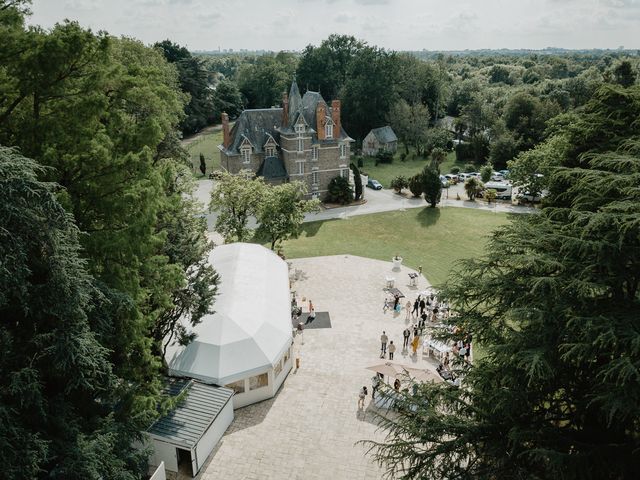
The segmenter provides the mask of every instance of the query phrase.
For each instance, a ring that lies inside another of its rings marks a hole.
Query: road
[[[307,222],[346,218],[353,216],[392,211],[401,211],[411,208],[418,208],[425,207],[426,203],[423,198],[409,198],[395,193],[391,190],[384,189],[377,191],[365,188],[365,195],[366,203],[360,205],[325,209],[317,213],[307,214],[304,221]],[[452,207],[465,208],[504,213],[536,213],[536,209],[531,207],[514,205],[507,201],[499,201],[489,205],[483,201],[457,200],[455,195],[459,195],[461,199],[465,198],[463,185],[459,184],[449,188],[449,191],[443,190],[443,197],[438,207]],[[197,188],[193,195],[204,206],[208,206],[214,180],[203,179],[197,181]],[[217,214],[206,212],[208,231],[213,232]],[[256,228],[255,219],[250,219],[249,228]]]

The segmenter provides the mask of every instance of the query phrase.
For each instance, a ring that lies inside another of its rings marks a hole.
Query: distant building
[[[284,95],[282,108],[252,109],[243,111],[230,131],[228,114],[222,113],[223,143],[220,147],[222,167],[231,173],[237,173],[244,169],[248,169],[263,177],[269,183],[275,184],[291,181],[301,181],[307,184],[308,196],[321,197],[326,193],[330,180],[339,175],[349,179],[350,145],[354,141],[343,129],[341,123],[341,105],[339,100],[333,100],[330,107],[319,92],[307,91],[302,97],[294,79],[289,94]]]
[[[372,129],[363,140],[363,146],[362,151],[364,155],[372,156],[377,154],[379,150],[388,151],[392,153],[396,153],[398,140],[395,133],[390,126],[383,127]]]

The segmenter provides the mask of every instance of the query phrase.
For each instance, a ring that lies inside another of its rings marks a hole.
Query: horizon
[[[168,39],[194,52],[240,51],[300,52],[308,45],[317,45],[331,34],[350,35],[387,50],[405,51],[454,52],[492,50],[635,50],[640,49],[640,37],[636,34],[640,21],[640,0],[525,0],[521,2],[506,2],[502,0],[486,0],[480,4],[466,3],[444,5],[436,0],[343,0],[274,0],[270,2],[239,0],[231,7],[220,0],[113,0],[107,4],[98,0],[33,0],[28,24],[49,29],[66,18],[94,31],[107,31],[110,35],[132,37],[149,44]]]

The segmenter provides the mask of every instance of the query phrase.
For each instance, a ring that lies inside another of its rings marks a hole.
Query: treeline
[[[138,41],[93,33],[68,20],[47,31],[25,25],[27,1],[0,1],[0,258],[0,460],[3,478],[140,478],[147,468],[145,452],[132,448],[140,434],[167,405],[162,396],[163,351],[169,338],[190,341],[190,327],[211,309],[218,277],[206,260],[211,246],[199,208],[191,199],[192,176],[179,141],[179,127],[185,119],[185,108],[203,109],[180,89],[180,69],[167,61],[159,49],[146,47]]]
[[[343,124],[348,133],[360,143],[371,128],[391,124],[407,149],[412,148],[420,155],[427,157],[433,148],[445,148],[455,136],[463,143],[456,148],[459,162],[482,164],[488,160],[497,168],[505,168],[508,161],[542,141],[550,119],[584,105],[604,81],[628,86],[636,81],[639,59],[625,51],[579,52],[487,52],[481,55],[438,54],[420,58],[422,52],[404,53],[384,50],[346,35],[331,35],[318,46],[308,45],[300,55],[285,52],[261,56],[231,55],[201,56],[204,67],[217,78],[236,85],[244,108],[265,108],[280,105],[283,92],[287,90],[294,75],[301,90],[320,91],[326,99],[342,99]],[[447,126],[441,123],[445,116],[453,117]]]

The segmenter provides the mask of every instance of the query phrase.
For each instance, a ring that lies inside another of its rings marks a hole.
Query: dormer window
[[[329,139],[333,138],[333,124],[329,123],[328,122],[325,126],[325,138]]]
[[[251,146],[246,145],[242,147],[241,148],[241,154],[243,159],[243,163],[248,164],[250,163],[252,149]]]
[[[274,157],[275,155],[276,150],[274,146],[270,145],[270,146],[265,147],[265,156],[268,157]]]
[[[295,125],[295,132],[298,133],[304,133],[305,128],[303,123],[299,123]]]

